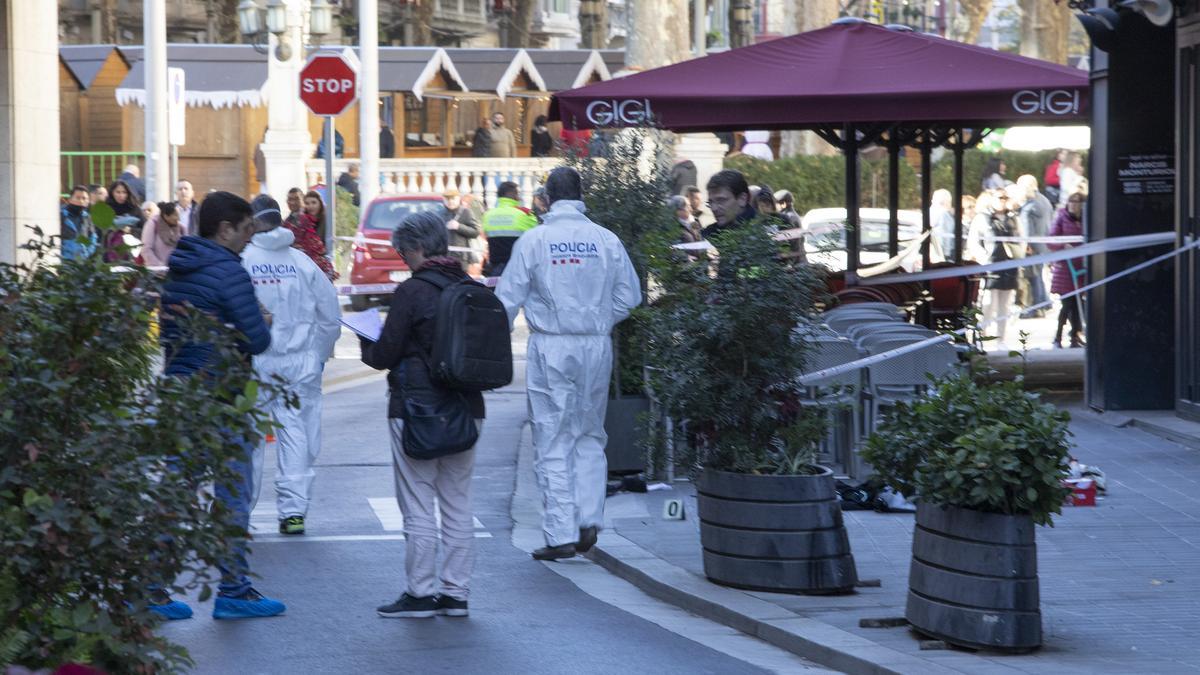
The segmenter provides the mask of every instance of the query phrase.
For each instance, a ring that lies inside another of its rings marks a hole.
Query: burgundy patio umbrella
[[[554,94],[549,115],[569,128],[635,126],[650,121],[657,126],[680,132],[756,129],[798,129],[873,123],[931,123],[971,127],[1066,123],[1077,124],[1088,119],[1089,81],[1085,71],[915,32],[895,30],[866,22],[838,23],[827,27]]]
[[[847,18],[820,29],[554,94],[549,116],[576,130],[649,125],[680,132],[719,131],[754,129],[811,129],[844,152],[846,158],[847,264],[849,282],[858,266],[858,151],[866,145],[880,143],[889,150],[890,252],[896,254],[898,221],[898,158],[901,147],[912,145],[921,152],[924,229],[929,230],[931,150],[941,145],[954,151],[957,240],[961,241],[962,155],[995,127],[1086,123],[1089,119],[1089,74],[1080,70],[919,33],[885,27]],[[922,256],[929,263],[928,242]],[[955,261],[961,263],[961,251],[955,250]]]

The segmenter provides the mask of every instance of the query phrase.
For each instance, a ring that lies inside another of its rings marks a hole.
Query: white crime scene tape
[[[859,285],[865,286],[912,282],[977,275],[1019,268],[1026,266],[1079,258],[1101,253],[1149,247],[1172,243],[1176,240],[1176,233],[1172,231],[1148,234],[1116,237],[1090,242],[1079,246],[1052,252],[989,264],[942,268],[914,273],[894,274],[859,279]]]
[[[967,327],[932,337],[891,350],[828,368],[800,375],[798,381],[806,386],[817,383],[821,380],[857,370],[952,339],[956,335],[963,335],[976,327]],[[1106,277],[1059,296],[1060,301],[1072,298],[1093,289],[1167,260],[1200,246],[1200,238],[1173,250],[1142,262]],[[1017,317],[1022,313],[1048,307],[1052,304],[1053,300],[1047,300],[1005,316],[981,322],[977,328],[983,328],[999,321],[1005,321]],[[1073,255],[1067,257],[1077,257],[1078,251],[1084,247],[1079,247],[1070,250]],[[1157,240],[1153,245],[1165,243]],[[1159,235],[1136,235],[1142,237]],[[1134,237],[1124,237],[1120,239],[1130,239]],[[1027,257],[1024,261],[1032,260]]]

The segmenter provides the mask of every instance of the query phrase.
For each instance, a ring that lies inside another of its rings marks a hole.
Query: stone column
[[[48,234],[59,234],[60,151],[58,86],[45,86],[58,81],[58,2],[0,1],[0,196],[0,262],[13,263],[28,257],[19,253],[20,245],[31,238],[26,225],[38,226]]]
[[[697,185],[703,192],[710,177],[717,172],[723,169],[723,159],[728,150],[728,146],[720,142],[715,134],[709,133],[678,134],[675,149],[675,159],[690,159],[697,167]]]
[[[288,44],[291,52],[287,60],[279,60],[275,47],[281,41],[271,35],[267,88],[268,128],[262,147],[266,164],[267,192],[283,205],[288,191],[292,187],[308,188],[304,164],[313,154],[312,140],[308,130],[308,110],[299,98],[299,73],[305,62],[306,31],[305,27],[307,0],[287,0],[287,31],[283,38]]]

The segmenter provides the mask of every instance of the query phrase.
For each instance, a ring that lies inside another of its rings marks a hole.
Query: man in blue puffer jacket
[[[165,353],[165,374],[169,376],[190,376],[213,366],[213,346],[205,343],[178,343],[180,328],[171,318],[172,308],[189,305],[214,317],[240,333],[239,349],[247,355],[263,353],[270,346],[269,315],[264,315],[257,301],[251,278],[243,267],[239,256],[254,233],[250,203],[229,192],[215,192],[205,197],[198,210],[198,235],[183,236],[168,261],[169,269],[161,303],[163,308],[162,337]],[[221,567],[222,577],[213,613],[215,619],[225,619],[273,616],[285,612],[283,603],[264,597],[251,586],[244,548],[231,551],[229,562]],[[251,462],[256,443],[231,434],[230,441],[240,446],[244,457],[232,463],[238,477],[233,485],[216,485],[215,496],[236,516],[239,527],[248,528],[253,486]],[[171,600],[162,590],[152,593],[152,609],[168,619],[187,619],[193,613],[185,603]]]

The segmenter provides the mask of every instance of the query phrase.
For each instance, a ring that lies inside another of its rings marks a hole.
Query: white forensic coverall
[[[255,235],[242,254],[243,265],[251,276],[257,298],[273,316],[270,349],[254,357],[255,371],[264,379],[276,374],[288,382],[299,399],[300,408],[288,408],[280,401],[269,402],[268,410],[276,421],[277,455],[278,470],[276,480],[278,518],[307,515],[314,472],[312,468],[320,449],[320,424],[322,403],[321,378],[325,361],[332,355],[334,345],[340,334],[340,308],[335,288],[327,277],[305,253],[291,247],[295,237],[287,228],[278,227]],[[254,467],[254,501],[258,495],[261,476],[261,446]]]
[[[607,475],[605,417],[612,364],[611,328],[628,316],[642,300],[638,276],[618,236],[587,219],[582,201],[562,200],[553,202],[542,226],[528,231],[517,242],[496,291],[507,310],[511,324],[522,307],[531,330],[527,356],[527,388],[536,457],[535,467],[544,505],[544,534],[549,547],[578,542],[580,527],[602,527]]]

